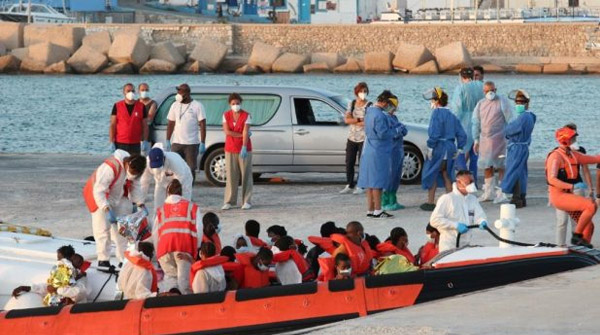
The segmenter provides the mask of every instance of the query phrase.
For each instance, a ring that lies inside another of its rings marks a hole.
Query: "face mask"
[[[175,98],[176,101],[179,102],[183,101],[183,97],[182,95],[178,93]]]
[[[338,273],[341,275],[345,275],[350,276],[352,272],[352,268],[351,267],[343,270],[338,270]]]
[[[517,104],[516,106],[515,104],[515,111],[517,115],[520,115],[524,113],[526,109],[525,110],[525,105],[521,105]]]
[[[435,239],[431,237],[431,236],[427,234],[426,237],[427,235],[427,237],[426,241],[429,243],[435,243]]]
[[[437,108],[437,104],[436,103],[432,101],[430,104],[430,109],[433,110]]]
[[[149,92],[147,91],[140,91],[140,96],[142,99],[149,98],[150,96]]]
[[[491,100],[490,101],[495,99],[496,95],[497,94],[493,91],[488,91],[490,92],[487,92],[485,97],[486,97],[487,100]]]
[[[241,106],[238,104],[233,104],[235,105],[231,105],[231,107],[232,111],[237,112],[239,112],[241,110]]]
[[[573,142],[570,146],[571,149],[575,151],[577,151],[581,148],[580,147],[577,143],[578,142]]]
[[[477,188],[475,184],[476,183],[470,183],[470,184],[466,186],[466,191],[469,193],[475,193],[477,192]]]
[[[129,181],[135,180],[138,176],[133,174],[128,171],[127,172],[127,180],[131,180]]]
[[[127,100],[135,100],[136,97],[134,92],[130,91],[131,92],[127,92],[125,96]]]
[[[358,93],[358,96],[360,100],[366,100],[367,94],[363,92],[359,92],[361,93]]]
[[[260,271],[264,272],[268,270],[269,268],[269,267],[261,263],[259,263],[258,266],[257,266]]]
[[[243,246],[237,249],[238,254],[239,253],[243,253],[250,252],[250,248],[246,246]]]
[[[218,235],[221,231],[221,227],[219,224],[215,230],[215,231]]]

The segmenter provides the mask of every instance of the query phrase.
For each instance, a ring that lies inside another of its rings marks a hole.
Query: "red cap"
[[[572,129],[567,127],[565,127],[558,129],[555,133],[555,137],[558,143],[562,145],[571,145],[570,141],[573,137],[577,135],[576,131]]]

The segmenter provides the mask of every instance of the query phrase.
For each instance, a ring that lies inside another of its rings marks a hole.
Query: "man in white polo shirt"
[[[206,124],[206,118],[204,106],[198,101],[192,100],[190,86],[184,83],[176,88],[177,90],[176,100],[171,106],[167,117],[168,121],[166,149],[181,155],[190,168],[195,182],[195,172],[197,168],[197,158],[199,153],[202,154],[205,152]]]

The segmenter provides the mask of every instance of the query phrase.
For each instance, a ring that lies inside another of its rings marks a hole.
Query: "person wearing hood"
[[[135,85],[128,83],[123,86],[123,93],[124,99],[114,104],[110,119],[109,136],[109,140],[111,144],[111,152],[120,149],[126,151],[130,154],[138,154],[142,153],[145,155],[150,151],[150,144],[148,140],[149,131],[147,119],[147,110],[144,104],[137,99],[135,93]]]
[[[460,246],[468,245],[471,237],[468,226],[473,225],[479,225],[479,228],[483,230],[487,227],[487,219],[486,215],[474,194],[477,192],[473,177],[470,171],[462,170],[457,173],[456,181],[452,186],[452,192],[442,195],[439,199],[430,217],[430,223],[432,227],[438,230],[440,234],[439,243],[439,253],[456,248],[457,248],[457,238],[460,234]]]
[[[260,248],[261,247],[255,247],[252,243],[250,237],[247,236],[242,234],[236,234],[234,237],[233,242],[233,246],[235,249],[236,253],[242,253],[249,252],[253,253],[257,252]]]

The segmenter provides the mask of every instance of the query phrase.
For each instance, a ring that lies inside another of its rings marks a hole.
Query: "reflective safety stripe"
[[[159,221],[157,229],[160,230],[163,225],[167,223],[174,222],[182,222],[180,221],[192,222],[192,215],[194,207],[192,203],[188,203],[188,212],[186,217],[176,216],[166,218],[166,214],[167,213],[161,213],[164,218],[162,219],[164,220],[157,220]],[[161,212],[165,212],[164,211],[164,206],[162,207],[163,211]]]
[[[172,233],[183,234],[188,234],[194,237],[197,237],[197,232],[194,231],[190,229],[182,228],[171,228],[163,230],[160,234],[160,237],[164,236],[164,235]]]

